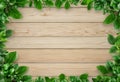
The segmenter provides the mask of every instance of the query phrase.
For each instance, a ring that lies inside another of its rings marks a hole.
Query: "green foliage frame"
[[[17,58],[17,56],[16,52],[8,52],[6,49],[5,43],[7,40],[12,34],[12,30],[7,29],[6,24],[9,23],[9,18],[11,17],[15,19],[19,19],[22,18],[22,14],[19,12],[18,8],[21,7],[25,7],[25,5],[29,5],[29,7],[31,7],[33,6],[39,10],[40,10],[45,7],[51,7],[55,6],[57,8],[65,7],[63,8],[68,9],[72,6],[70,5],[83,5],[87,6],[88,11],[89,10],[93,8],[97,11],[102,11],[103,13],[108,15],[105,19],[103,23],[106,24],[110,24],[112,23],[116,32],[116,37],[112,36],[114,35],[109,34],[107,38],[109,43],[112,45],[109,51],[112,55],[113,60],[109,61],[107,61],[105,65],[101,65],[97,66],[97,68],[101,74],[97,75],[96,77],[92,78],[93,82],[120,82],[120,0],[0,0],[0,82],[89,82],[88,75],[89,74],[83,74],[79,76],[70,76],[68,77],[63,74],[61,74],[57,77],[37,77],[36,79],[32,79],[32,77],[31,75],[27,75],[25,74],[28,69],[28,67],[24,66],[19,66],[19,65],[14,63]]]

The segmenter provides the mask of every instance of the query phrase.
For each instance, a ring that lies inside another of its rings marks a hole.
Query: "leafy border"
[[[74,5],[76,6],[80,4],[88,7],[86,8],[90,11],[93,7],[95,10],[96,11],[102,11],[103,13],[108,15],[105,19],[103,23],[106,24],[110,24],[112,23],[116,32],[116,37],[112,36],[114,35],[109,34],[107,40],[108,38],[108,42],[112,45],[109,51],[112,55],[113,60],[111,60],[107,61],[105,65],[101,65],[97,66],[97,68],[101,74],[96,76],[97,77],[92,78],[93,82],[120,82],[120,0],[0,0],[0,82],[89,82],[88,78],[88,74],[83,74],[79,76],[70,76],[68,77],[63,74],[61,74],[57,77],[39,77],[33,80],[32,77],[33,76],[27,75],[25,74],[28,69],[28,67],[24,66],[19,66],[18,64],[14,63],[17,58],[17,53],[15,52],[8,52],[6,49],[5,43],[7,40],[12,34],[12,30],[7,29],[6,24],[9,23],[9,18],[19,19],[22,18],[22,15],[18,9],[20,7],[25,7],[26,5],[30,5],[28,6],[31,7],[33,6],[39,10],[40,10],[45,7],[51,7],[55,6],[57,8],[65,7],[63,8],[68,9],[72,6],[70,5]]]

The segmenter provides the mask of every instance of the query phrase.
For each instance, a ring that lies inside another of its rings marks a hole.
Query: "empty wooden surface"
[[[11,19],[11,21],[8,25],[8,28],[14,30],[14,34],[13,35],[6,44],[9,51],[17,51],[19,55],[19,57],[17,61],[15,61],[21,64],[19,65],[26,65],[30,67],[29,70],[28,74],[30,74],[36,77],[37,76],[56,76],[61,73],[64,73],[68,75],[79,75],[82,73],[89,73],[90,76],[94,76],[98,74],[98,72],[96,68],[96,66],[100,64],[104,64],[107,60],[111,60],[111,57],[109,53],[108,49],[110,46],[107,41],[106,37],[108,33],[115,34],[114,29],[113,31],[112,25],[105,25],[101,22],[103,21],[105,16],[100,12],[95,12],[94,10],[90,11],[89,11],[84,7],[74,7],[68,10],[62,9],[49,8],[46,8],[40,11],[33,8],[22,8],[19,10],[23,13],[23,18],[19,20]]]

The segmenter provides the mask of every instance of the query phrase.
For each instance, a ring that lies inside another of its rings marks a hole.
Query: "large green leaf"
[[[81,75],[80,74],[80,79],[88,79],[88,74],[86,73]]]
[[[11,8],[9,11],[9,15],[14,18],[17,19],[18,19],[22,18],[22,14],[18,11],[18,9],[14,7],[15,8]]]
[[[101,65],[100,65],[96,67],[98,68],[97,69],[103,74],[107,74],[108,72],[108,71],[105,66]]]
[[[8,63],[12,63],[17,59],[17,55],[16,52],[12,52],[8,53],[8,54],[5,58],[5,62]]]
[[[104,21],[105,24],[109,24],[113,22],[115,19],[115,14],[114,13],[110,13],[112,14],[108,15]]]
[[[20,66],[17,70],[17,74],[20,75],[22,75],[26,73],[28,69],[28,67],[24,66]]]
[[[109,34],[108,33],[108,38],[107,36],[108,42],[112,45],[114,45],[116,41],[115,37],[113,35]]]

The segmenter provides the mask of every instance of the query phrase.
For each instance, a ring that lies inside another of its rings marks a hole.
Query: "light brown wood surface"
[[[111,60],[111,56],[108,49],[110,46],[107,41],[107,34],[114,34],[115,36],[115,32],[112,25],[105,25],[101,22],[104,20],[105,16],[100,12],[96,12],[93,10],[89,11],[84,7],[79,6],[81,7],[74,7],[68,10],[63,9],[47,8],[44,9],[40,11],[36,9],[32,8],[22,8],[19,10],[23,13],[23,18],[19,20],[11,19],[11,22],[7,25],[9,29],[15,30],[13,35],[6,44],[7,44],[7,49],[10,51],[17,51],[19,56],[18,60],[16,62],[21,64],[19,65],[26,65],[30,67],[29,70],[28,74],[30,74],[36,77],[37,76],[56,76],[61,73],[64,73],[68,75],[79,75],[82,73],[89,73],[91,77],[92,76],[99,74],[96,68],[96,66],[100,64],[105,64],[106,60]]]
[[[26,67],[26,65],[30,67],[29,70],[31,71],[28,71],[28,74],[32,74],[34,76],[40,76],[38,75],[43,76],[56,76],[61,73],[64,73],[68,76],[73,75],[77,75],[78,76],[83,73],[88,73],[90,77],[91,76],[95,76],[99,73],[98,72],[96,68],[97,65],[100,65],[98,64],[91,64],[87,63],[89,64],[83,63],[73,63],[75,64],[71,63],[69,64],[63,63],[65,64],[61,63],[60,64],[58,63],[42,63],[44,64],[38,63],[23,63],[21,64],[20,62],[20,65],[25,65]],[[102,62],[101,65],[103,65]]]
[[[11,37],[9,40],[8,44],[7,42],[7,48],[108,48],[110,47],[107,41],[106,37]]]
[[[50,36],[48,37],[59,36],[57,37],[64,36],[85,36],[83,37],[88,36],[107,36],[107,34],[115,34],[115,32],[112,27],[112,25],[105,25],[102,23],[11,23],[9,24],[8,25],[9,29],[15,30],[14,31],[14,35],[12,36],[43,36],[41,37],[45,36],[43,37],[47,36],[46,37]]]
[[[53,62],[60,63],[103,63],[107,60],[111,60],[111,56],[108,53],[108,49],[7,49],[10,51],[17,51],[19,56],[19,57],[17,62],[24,63],[28,63],[26,62],[33,63],[55,63]]]
[[[102,22],[105,16],[106,15],[104,15],[100,12],[96,12],[93,10],[89,11],[85,8],[72,8],[68,10],[63,9],[49,8],[45,8],[42,10],[41,11],[34,8],[23,8],[19,10],[23,13],[23,19],[19,20],[11,20],[11,22],[25,22],[23,23],[28,22],[35,22],[33,23],[38,22],[45,22],[43,23],[48,22],[65,22],[63,23],[70,22],[74,23],[77,22]]]

